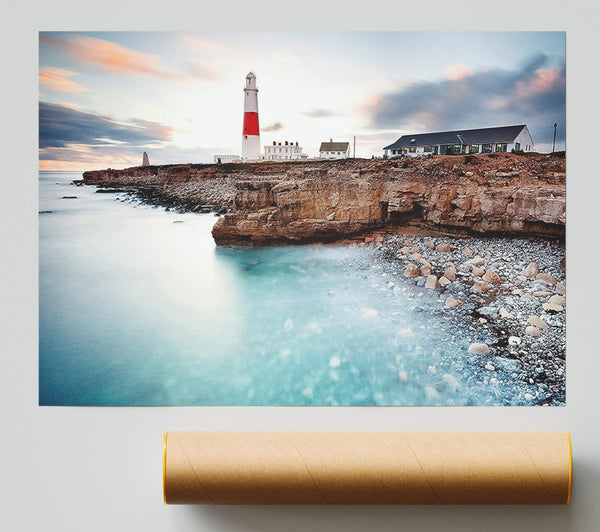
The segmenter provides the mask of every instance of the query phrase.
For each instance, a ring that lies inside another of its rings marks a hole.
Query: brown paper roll
[[[571,489],[571,454],[570,437],[567,432],[167,432],[164,437],[163,482],[165,503],[222,504],[569,504]]]

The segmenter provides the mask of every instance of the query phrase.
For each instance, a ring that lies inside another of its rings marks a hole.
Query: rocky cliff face
[[[481,154],[410,159],[321,161],[285,163],[150,166],[119,170],[108,170],[84,173],[84,183],[107,187],[132,187],[143,196],[165,204],[190,210],[227,209],[227,213],[214,225],[213,236],[218,244],[258,244],[330,241],[383,228],[392,229],[404,226],[413,226],[447,234],[484,233],[523,234],[563,238],[565,231],[565,155]]]
[[[307,163],[302,173],[290,173],[279,180],[257,179],[237,181],[232,211],[219,220],[212,231],[217,243],[253,243],[257,244],[333,240],[367,232],[375,228],[411,225],[446,233],[491,233],[528,234],[556,237],[564,236],[565,218],[565,159],[559,156],[527,156],[515,154],[444,156],[426,159],[408,159],[381,161],[347,161],[332,163]]]

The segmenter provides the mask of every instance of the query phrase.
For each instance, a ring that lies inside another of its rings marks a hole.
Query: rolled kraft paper
[[[571,489],[571,455],[570,438],[568,432],[167,432],[164,437],[163,478],[165,503],[196,504],[569,504]]]

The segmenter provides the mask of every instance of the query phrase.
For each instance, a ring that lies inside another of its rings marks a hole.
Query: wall
[[[407,531],[564,532],[596,532],[600,518],[600,432],[598,426],[598,304],[599,298],[597,274],[600,255],[595,233],[600,186],[590,155],[596,152],[595,124],[600,123],[596,102],[598,77],[590,68],[590,50],[598,49],[598,5],[575,0],[567,4],[557,0],[505,3],[502,10],[466,2],[448,8],[446,2],[431,2],[425,19],[420,5],[377,5],[305,3],[283,18],[266,22],[254,3],[255,16],[243,11],[238,3],[196,4],[174,0],[166,10],[164,3],[106,0],[96,12],[77,2],[59,0],[46,4],[24,2],[11,6],[10,25],[6,23],[0,36],[1,49],[16,51],[4,57],[2,95],[5,103],[0,141],[4,166],[0,234],[4,252],[0,272],[3,281],[0,320],[1,356],[0,389],[2,480],[0,487],[0,529],[8,531],[85,532],[125,531],[164,532],[262,532]],[[569,107],[568,212],[569,298],[568,311],[568,396],[565,408],[42,408],[37,406],[37,130],[37,29],[188,29],[242,29],[253,23],[259,27],[332,29],[452,29],[564,29],[568,30]],[[378,430],[572,430],[575,460],[573,502],[569,507],[164,507],[161,498],[161,437],[164,429],[191,430],[343,430],[347,429]]]

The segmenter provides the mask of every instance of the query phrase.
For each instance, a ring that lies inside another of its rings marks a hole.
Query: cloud
[[[447,66],[444,71],[448,79],[455,81],[462,79],[468,76],[472,75],[472,71],[462,63],[455,63]]]
[[[329,117],[338,116],[338,113],[331,110],[325,109],[314,109],[314,110],[303,112],[302,114],[308,117],[313,118],[325,118]]]
[[[170,141],[174,130],[170,127],[162,124],[136,119],[132,120],[128,123],[119,123],[106,117],[84,112],[59,105],[40,101],[39,108],[39,148],[56,148],[63,147],[73,144],[94,146],[121,143],[125,143],[138,146]]]
[[[197,162],[208,162],[212,160],[212,151],[202,147],[180,148],[172,143],[175,130],[168,125],[139,119],[131,119],[126,122],[117,122],[110,117],[84,112],[61,105],[39,102],[39,166],[41,170],[77,170],[107,168],[120,168],[140,165],[143,151],[149,152],[151,164],[167,164]]]
[[[220,80],[222,76],[221,76],[220,72],[197,61],[188,61],[188,71],[192,77],[203,80],[211,81],[215,81]]]
[[[227,47],[224,43],[199,37],[194,35],[186,34],[180,36],[180,39],[183,45],[190,50],[200,52],[211,56],[224,54],[227,51]]]
[[[285,126],[280,122],[275,122],[266,126],[261,128],[262,133],[263,132],[273,132],[278,131],[284,129]]]
[[[377,129],[394,128],[408,132],[437,131],[450,129],[528,123],[532,128],[532,124],[564,122],[566,106],[566,84],[565,67],[547,67],[548,59],[543,55],[539,55],[517,70],[494,69],[461,75],[461,70],[454,66],[449,72],[454,78],[430,82],[422,81],[403,88],[395,92],[375,97],[369,111],[372,126]],[[537,140],[534,133],[534,140],[542,142],[548,134],[544,132]]]
[[[50,90],[58,92],[82,92],[90,90],[69,78],[76,75],[76,73],[64,69],[49,67],[39,69],[39,84]]]

